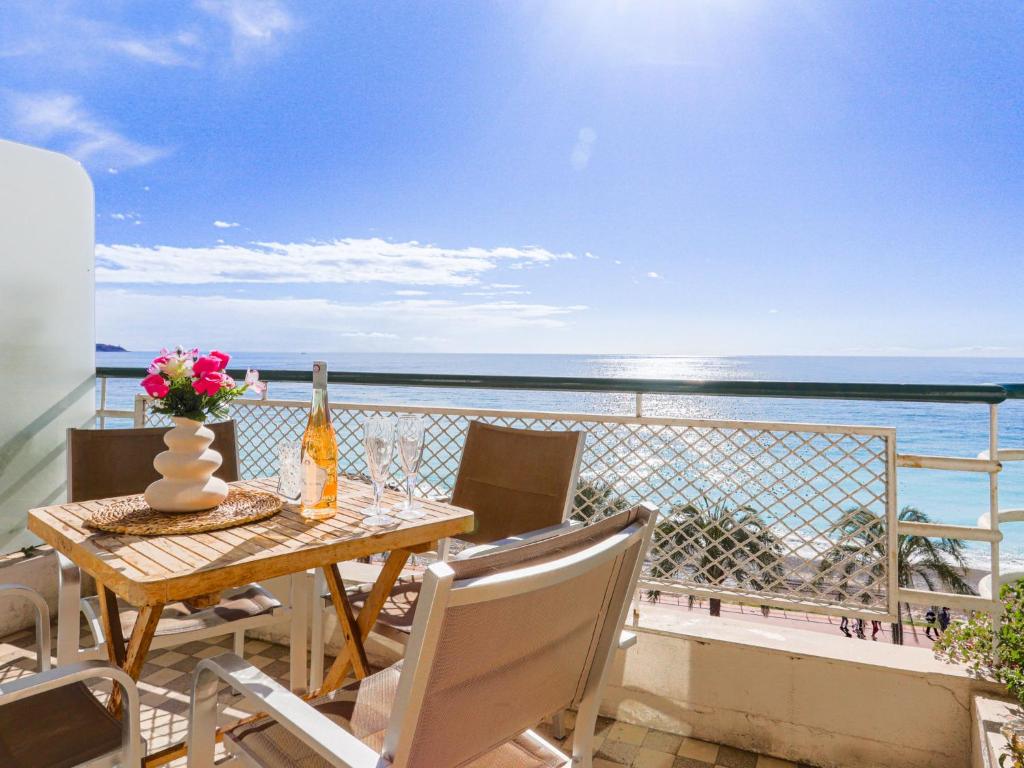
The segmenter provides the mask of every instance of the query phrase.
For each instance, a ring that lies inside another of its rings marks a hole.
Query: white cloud
[[[47,57],[47,63],[76,71],[93,70],[129,60],[147,65],[166,67],[197,67],[230,57],[237,61],[249,59],[251,53],[272,50],[283,34],[299,26],[280,0],[198,0],[192,9],[183,6],[180,11],[191,16],[178,24],[166,25],[164,33],[155,35],[134,22],[130,9],[108,8],[101,13],[86,3],[49,3],[35,2],[12,4],[4,8],[4,25],[0,25],[0,59],[19,57]]]
[[[132,36],[130,32],[117,33],[100,40],[101,44],[110,51],[122,54],[142,62],[164,66],[198,66],[201,62],[201,45],[199,37],[195,33],[183,31],[167,37],[148,39]]]
[[[122,245],[96,245],[97,280],[102,283],[154,283],[177,284],[244,283],[294,283],[345,284],[378,282],[417,286],[439,285],[465,287],[478,285],[482,275],[502,265],[512,268],[543,265],[576,257],[569,253],[554,253],[539,247],[516,248],[512,247],[485,248],[473,247],[452,249],[410,241],[395,244],[378,238],[355,239],[349,238],[327,242],[293,243],[261,243],[196,247]]]
[[[588,127],[580,128],[576,142],[570,155],[570,161],[574,169],[578,171],[582,171],[588,166],[592,155],[597,136],[595,131]]]
[[[464,296],[477,296],[492,297],[506,295],[530,295],[532,292],[528,290],[481,290],[477,291],[466,291],[461,294]]]
[[[228,25],[232,41],[232,50],[237,58],[243,58],[252,50],[273,47],[282,35],[290,31],[296,26],[296,22],[284,5],[276,0],[200,0],[197,4],[200,9]]]
[[[400,290],[393,291],[393,294],[397,296],[412,297],[429,295],[429,292],[421,290],[404,289]]]
[[[341,303],[322,298],[280,298],[264,299],[230,296],[197,296],[144,293],[121,288],[99,290],[97,296],[97,333],[133,349],[156,349],[182,338],[201,345],[218,344],[243,349],[303,349],[329,351],[343,347],[356,348],[416,349],[431,346],[428,340],[450,341],[461,349],[507,348],[510,344],[523,344],[525,329],[560,329],[587,307],[532,304],[508,301],[463,303],[445,300],[403,299],[364,303]],[[224,321],[211,324],[211,315]]]
[[[78,97],[62,93],[35,94],[9,93],[8,106],[12,133],[28,141],[39,142],[70,155],[88,166],[108,167],[108,172],[117,173],[117,169],[147,164],[165,155],[166,150],[132,141],[105,124],[83,107]]]
[[[216,220],[212,222],[213,227],[224,229],[231,228],[235,228],[240,226],[238,222],[229,222],[221,220]]]
[[[653,279],[660,279],[661,275],[657,272],[653,271],[650,271],[646,273],[646,277]]]

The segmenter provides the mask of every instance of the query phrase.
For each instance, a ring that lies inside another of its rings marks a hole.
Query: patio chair
[[[70,768],[87,765],[91,768],[138,768],[144,749],[140,734],[139,696],[134,681],[123,670],[98,662],[85,662],[58,669],[50,669],[50,635],[49,610],[43,596],[30,588],[13,584],[0,584],[0,595],[28,599],[36,609],[36,626],[38,673],[0,683],[0,764],[6,768]],[[121,720],[112,717],[88,688],[85,680],[108,679],[122,688],[125,704]]]
[[[486,545],[496,542],[504,542],[531,532],[554,529],[564,523],[572,509],[585,436],[583,431],[550,431],[509,428],[473,421],[469,425],[458,472],[450,502],[474,512],[475,529],[458,539],[471,545]],[[419,575],[405,575],[394,586],[373,630],[403,646],[407,643],[421,586]],[[322,605],[314,608],[311,638],[311,690],[317,690],[322,683],[325,646],[323,615],[332,605],[330,593],[321,589]],[[365,583],[351,589],[347,595],[354,609],[361,609],[372,586],[370,578]],[[437,552],[441,560],[448,560],[448,542],[440,542]],[[472,547],[459,555],[472,555],[478,548]],[[354,565],[357,574],[367,569]]]
[[[307,703],[291,694],[273,680],[231,653],[202,661],[194,676],[189,729],[189,768],[212,768],[214,756],[217,693],[222,682],[246,696],[266,716],[231,728],[225,734],[227,749],[242,765],[275,768],[279,766],[377,768],[381,766],[447,768],[546,768],[591,767],[594,729],[605,679],[656,519],[654,508],[639,506],[593,524],[564,531],[538,541],[497,549],[471,558],[434,563],[426,571],[406,660]],[[534,732],[531,728],[570,701],[578,710],[571,758]]]
[[[69,429],[67,435],[69,501],[75,502],[140,493],[159,476],[152,463],[156,454],[165,449],[163,438],[167,427],[101,430]],[[273,595],[257,583],[223,591],[218,604],[196,611],[182,603],[171,603],[165,607],[151,646],[154,650],[197,640],[233,634],[235,652],[242,656],[246,630],[281,623],[289,613]],[[78,566],[58,553],[60,575],[57,656],[59,666],[84,658],[106,657],[99,596],[81,597],[81,574]],[[207,425],[215,433],[215,444],[224,461],[215,475],[228,482],[240,479],[234,420]],[[138,610],[120,599],[118,603],[123,630],[127,637],[134,625]],[[85,616],[95,642],[92,648],[81,650],[79,611]]]

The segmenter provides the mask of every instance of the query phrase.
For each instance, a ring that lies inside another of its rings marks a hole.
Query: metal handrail
[[[635,394],[675,394],[717,396],[858,400],[914,402],[997,404],[1011,398],[1024,398],[1024,384],[999,385],[995,384],[912,384],[695,380],[446,374],[358,372],[329,372],[328,381],[333,384],[376,386],[591,392],[613,392]],[[261,379],[270,382],[307,383],[311,381],[311,372],[303,370],[260,370]],[[125,367],[96,367],[98,378],[143,378],[145,370]],[[244,378],[244,370],[228,370],[234,378]]]

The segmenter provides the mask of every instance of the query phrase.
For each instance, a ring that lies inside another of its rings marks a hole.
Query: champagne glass
[[[388,514],[380,507],[381,497],[390,475],[395,448],[395,424],[393,419],[381,416],[374,416],[367,419],[364,425],[364,449],[373,489],[373,504],[362,511],[365,525],[377,527],[391,525],[399,522]]]
[[[412,520],[424,517],[425,513],[416,501],[414,496],[424,444],[425,424],[423,417],[416,415],[402,415],[397,422],[396,438],[398,458],[405,476],[407,498],[392,508],[401,519]]]

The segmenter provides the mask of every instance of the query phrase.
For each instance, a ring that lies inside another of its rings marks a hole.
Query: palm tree
[[[866,604],[871,600],[871,586],[883,583],[885,578],[887,535],[884,521],[875,513],[862,507],[846,510],[830,532],[833,543],[820,562],[818,584],[831,579],[840,598],[855,598]],[[964,541],[953,538],[931,538],[915,535],[899,535],[897,550],[897,579],[899,586],[911,588],[920,580],[933,592],[938,587],[945,591],[961,594],[976,594],[965,578],[967,566],[964,555]],[[899,511],[899,522],[931,523],[930,516],[913,507],[907,506]],[[903,604],[897,602],[898,620],[893,626],[893,642],[903,643]],[[909,616],[911,607],[907,603],[906,608]]]
[[[595,521],[624,510],[629,506],[628,500],[616,492],[614,486],[601,480],[579,479],[575,493],[573,508],[570,519],[585,523]]]
[[[761,591],[775,591],[781,584],[784,572],[782,543],[756,511],[748,507],[730,508],[724,503],[713,504],[704,499],[697,502],[675,506],[659,523],[655,530],[652,556],[651,577],[670,579],[682,570],[691,581],[716,585],[730,583],[736,586]],[[710,598],[710,612],[712,616],[720,616],[721,598]],[[655,601],[661,596],[658,590],[649,590],[648,599]]]

